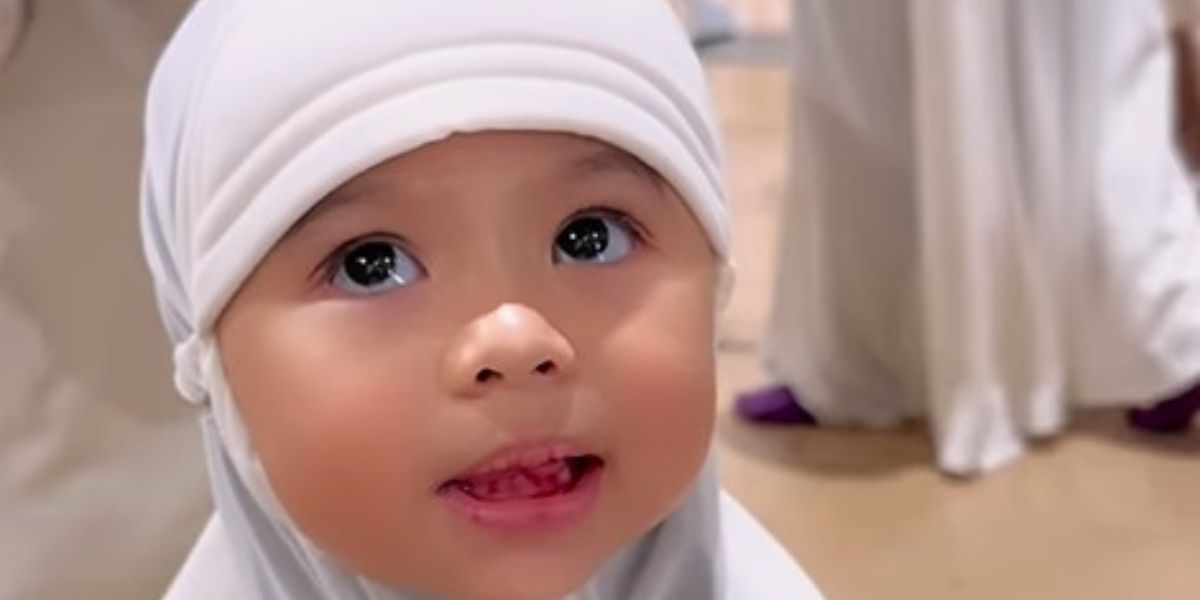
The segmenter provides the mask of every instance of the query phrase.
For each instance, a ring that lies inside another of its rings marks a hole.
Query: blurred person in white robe
[[[952,475],[974,475],[1009,464],[1023,454],[1028,440],[1061,433],[1073,407],[1128,406],[1133,426],[1158,431],[1186,431],[1200,401],[1200,217],[1176,139],[1173,66],[1166,14],[1158,0],[1012,0],[1007,2],[920,0],[796,0],[794,190],[784,208],[779,266],[764,359],[775,386],[743,394],[736,405],[742,416],[759,422],[889,427],[911,418],[929,419],[938,466]]]

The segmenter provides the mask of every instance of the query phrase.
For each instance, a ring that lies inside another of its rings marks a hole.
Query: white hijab
[[[200,0],[174,37],[157,67],[149,94],[142,196],[142,234],[164,321],[175,346],[176,385],[185,398],[204,407],[203,425],[217,515],[203,538],[220,538],[195,549],[190,564],[206,551],[231,568],[246,597],[266,599],[415,600],[419,596],[375,583],[334,563],[300,533],[274,496],[230,397],[212,336],[214,321],[250,272],[292,224],[337,186],[377,163],[456,133],[486,130],[530,130],[567,132],[598,138],[635,155],[657,170],[678,190],[708,236],[718,261],[727,263],[730,227],[722,192],[722,151],[703,71],[666,2],[650,0]],[[613,600],[705,600],[730,598],[722,517],[724,504],[710,463],[680,508],[658,527],[618,555],[578,594],[579,598]],[[781,585],[806,585],[799,571],[748,516],[740,512],[732,519],[756,541],[738,553],[771,557],[782,574]],[[788,591],[760,598],[802,597]]]

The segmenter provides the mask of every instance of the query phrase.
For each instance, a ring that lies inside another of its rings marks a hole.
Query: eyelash
[[[313,277],[318,279],[323,285],[332,283],[347,253],[354,248],[362,244],[375,241],[385,241],[406,248],[412,247],[400,237],[384,231],[375,231],[347,240],[334,249],[314,270]],[[563,226],[581,217],[591,214],[600,214],[614,219],[626,227],[638,246],[645,246],[651,243],[653,239],[644,225],[626,211],[611,206],[596,204],[575,211],[562,221]]]
[[[638,245],[643,246],[650,244],[653,240],[647,228],[633,216],[624,210],[610,206],[598,204],[579,209],[563,220],[563,226],[576,219],[591,214],[598,214],[610,217],[626,227]]]
[[[382,231],[375,231],[348,240],[342,243],[329,253],[327,257],[317,265],[313,272],[313,277],[323,284],[331,284],[337,275],[338,269],[341,267],[347,253],[358,246],[370,242],[384,242],[393,243],[407,250],[411,246],[404,240],[396,235]]]

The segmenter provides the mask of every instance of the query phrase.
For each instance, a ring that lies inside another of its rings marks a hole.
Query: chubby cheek
[[[420,448],[430,447],[427,402],[432,397],[424,381],[398,373],[395,364],[417,365],[421,356],[398,356],[396,350],[373,352],[370,340],[347,333],[345,329],[320,327],[321,319],[309,314],[301,328],[288,318],[256,323],[254,337],[232,336],[222,350],[232,391],[275,493],[301,529],[331,553],[370,571],[386,565],[372,565],[372,557],[386,556],[415,559],[418,548],[397,548],[397,541],[422,538],[412,532],[420,528],[433,476]]]
[[[715,359],[713,349],[713,317],[710,288],[700,286],[693,290],[685,287],[674,299],[664,298],[640,312],[637,319],[618,331],[606,348],[611,376],[606,378],[611,387],[605,395],[611,402],[609,429],[616,437],[614,446],[619,449],[618,484],[630,487],[624,501],[637,505],[638,511],[658,521],[676,506],[696,476],[709,450],[715,417]]]

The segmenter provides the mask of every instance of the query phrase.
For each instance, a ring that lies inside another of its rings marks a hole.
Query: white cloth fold
[[[1062,431],[1071,405],[1116,405],[1150,402],[1187,388],[1200,377],[1200,216],[1174,146],[1171,62],[1162,7],[1157,0],[1033,0],[944,2],[940,0],[804,0],[797,2],[796,197],[785,206],[778,287],[766,358],[773,375],[793,387],[825,422],[884,426],[919,414],[930,419],[940,467],[955,474],[975,474],[1005,465],[1023,454],[1027,440]]]

